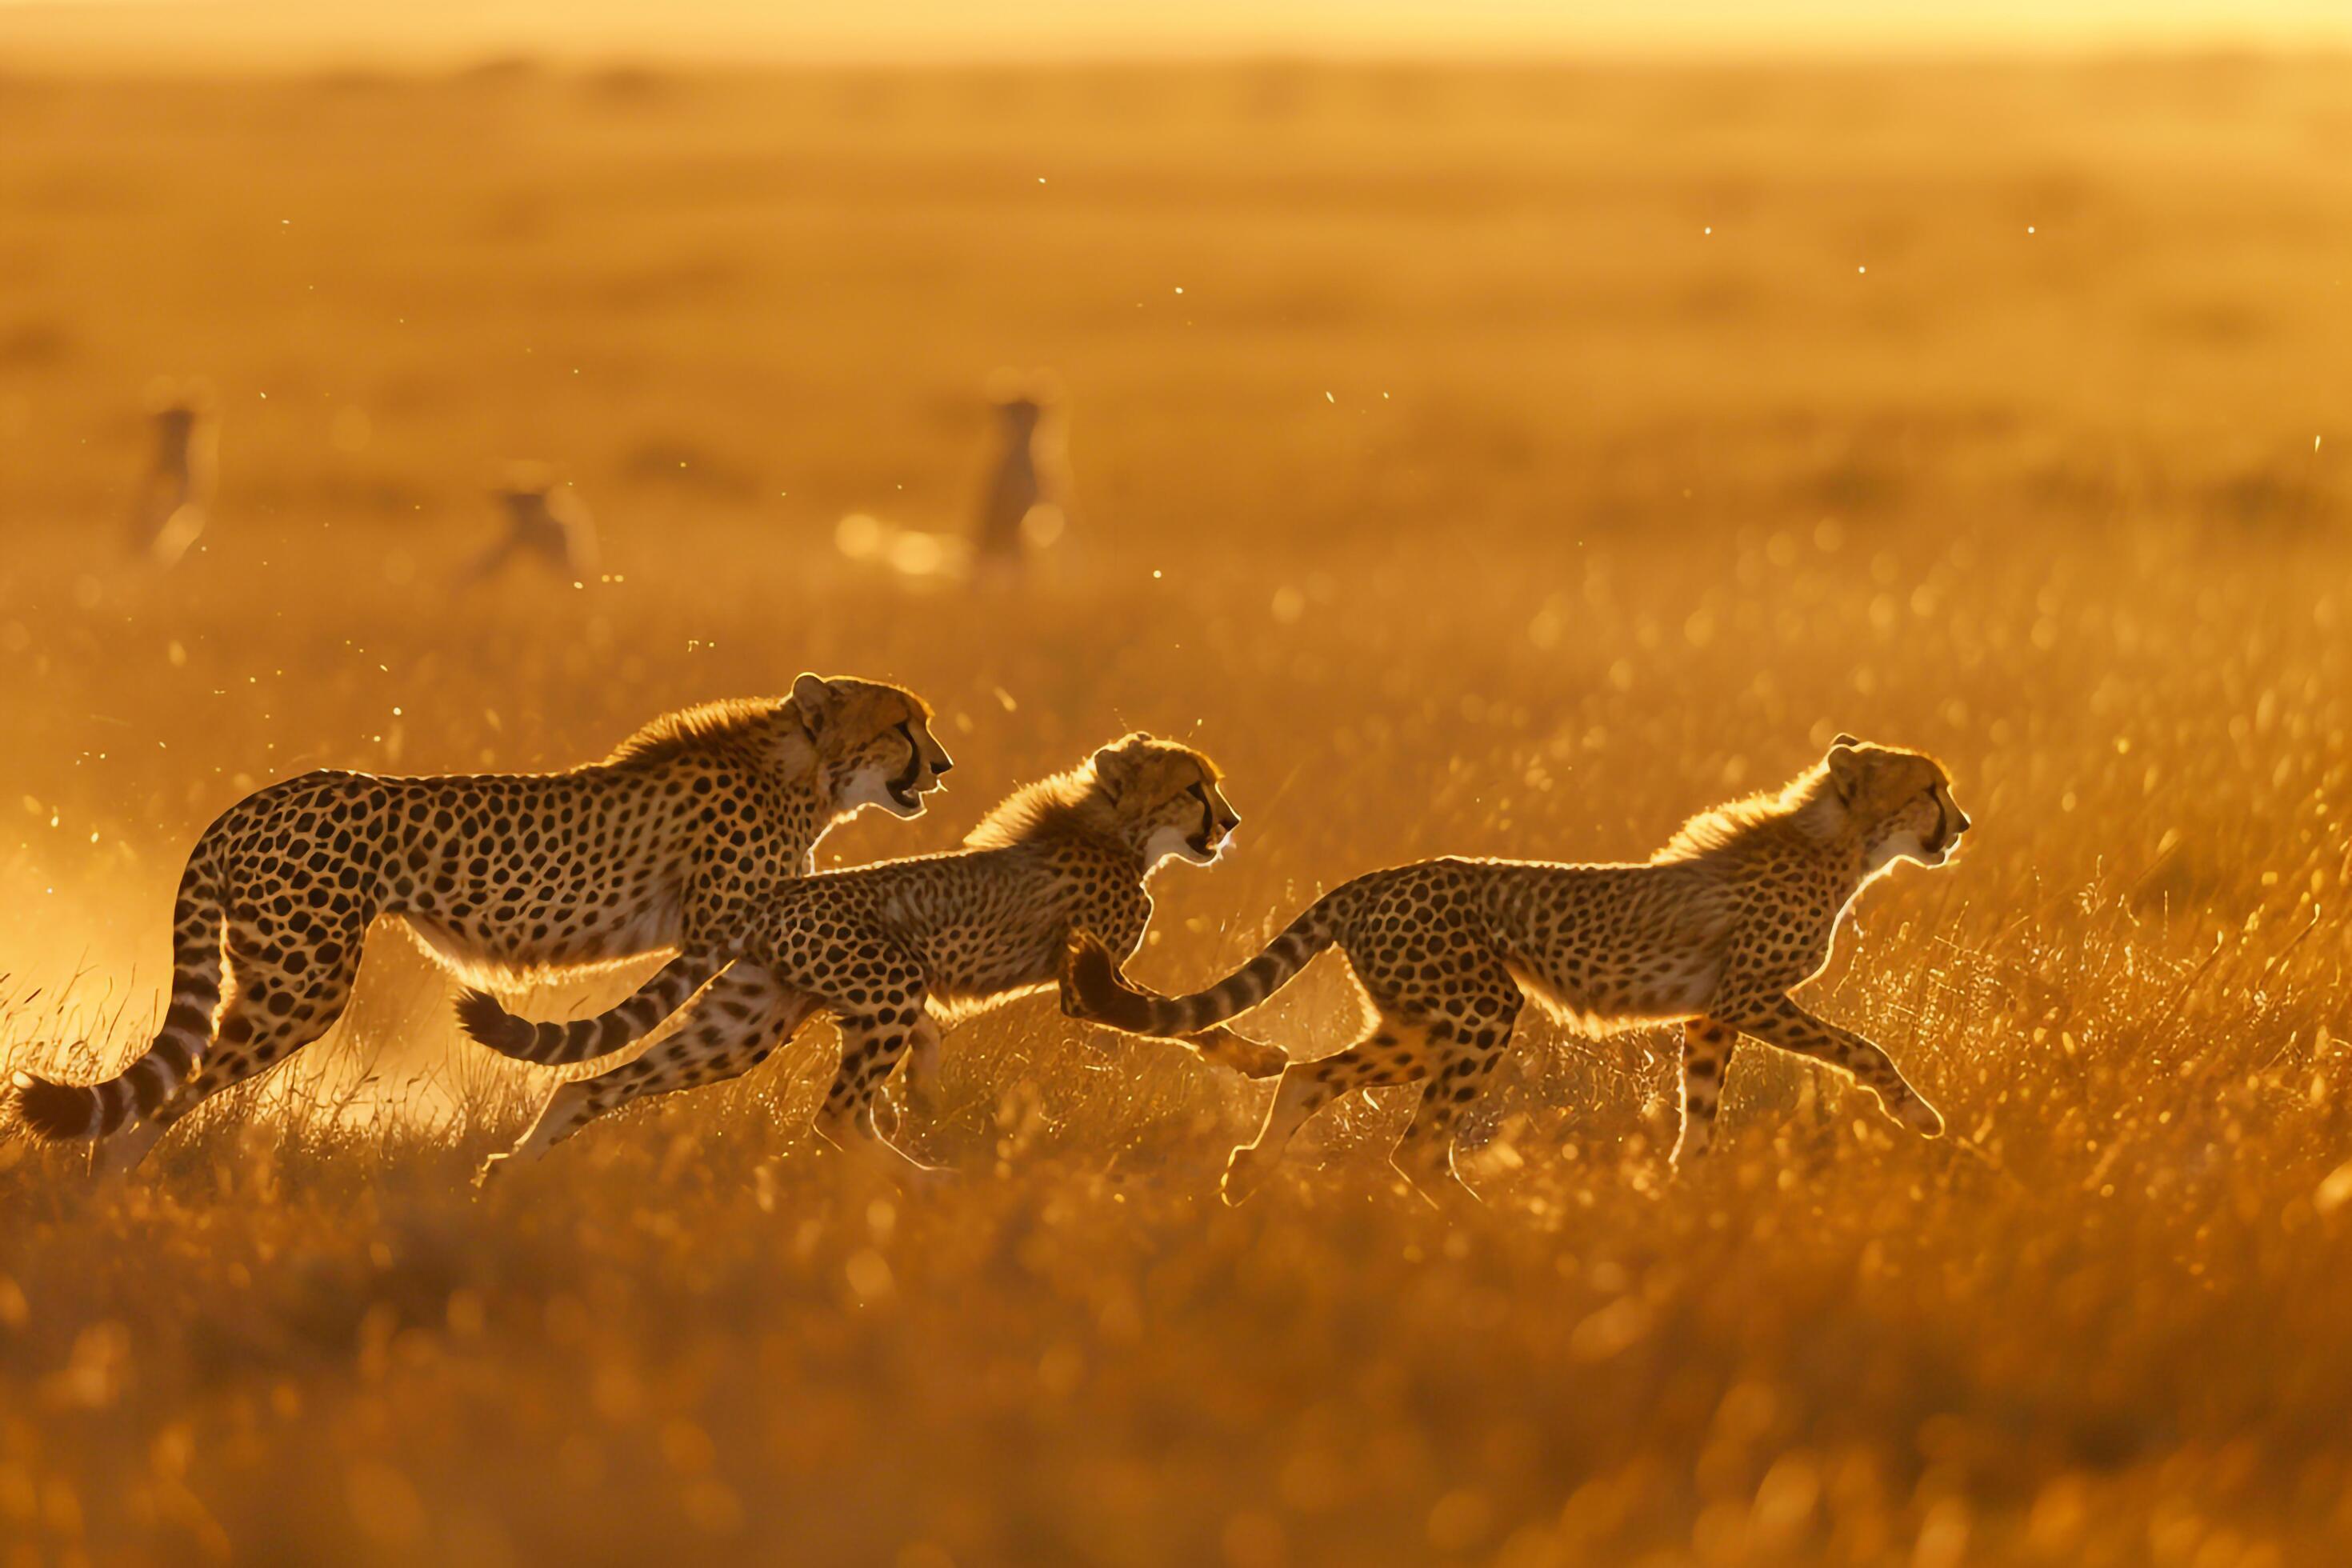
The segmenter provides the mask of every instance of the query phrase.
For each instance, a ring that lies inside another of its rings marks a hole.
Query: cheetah
[[[1003,577],[1017,574],[1030,548],[1050,545],[1065,528],[1064,495],[1068,484],[1059,422],[1050,418],[1060,404],[1053,380],[1041,374],[1025,384],[1002,374],[993,401],[1003,446],[978,509],[971,542],[974,568],[979,574]]]
[[[814,846],[833,825],[870,805],[913,818],[953,763],[929,731],[930,709],[910,691],[876,681],[802,674],[788,698],[723,701],[669,714],[646,725],[603,762],[562,773],[405,778],[320,770],[262,789],[229,809],[201,836],[178,887],[171,1007],[152,1047],[118,1076],[92,1086],[64,1085],[19,1072],[12,1083],[20,1121],[44,1140],[111,1141],[110,1163],[125,1169],[203,1100],[318,1039],[344,1010],[372,921],[396,915],[437,961],[478,984],[595,969],[668,949],[677,953],[638,994],[656,1019],[719,974],[748,917],[778,887],[814,869]],[[230,985],[223,1002],[223,943]]]
[[[835,546],[845,558],[883,567],[913,584],[968,583],[983,589],[1010,587],[1020,583],[1034,556],[1053,547],[1067,531],[1070,487],[1057,383],[1045,372],[1028,378],[1003,371],[992,378],[990,401],[995,418],[999,447],[967,534],[910,527],[862,510],[845,514],[835,528]]]
[[[218,422],[210,388],[199,381],[180,386],[163,379],[149,389],[150,418],[154,443],[150,462],[136,491],[127,528],[129,549],[161,569],[174,565],[194,544],[205,527],[215,485]]]
[[[1110,952],[1081,933],[1065,965],[1065,1010],[1142,1035],[1179,1035],[1202,1030],[1262,1003],[1327,947],[1340,946],[1378,1016],[1362,1040],[1336,1055],[1287,1067],[1255,1142],[1234,1151],[1223,1184],[1228,1202],[1239,1202],[1273,1173],[1292,1136],[1320,1108],[1358,1089],[1418,1081],[1423,1097],[1391,1160],[1423,1195],[1468,1192],[1452,1163],[1456,1126],[1506,1050],[1527,997],[1591,1032],[1656,1021],[1682,1021],[1682,1128],[1674,1160],[1692,1161],[1708,1146],[1728,1058],[1742,1036],[1833,1066],[1853,1076],[1889,1113],[1923,1136],[1937,1136],[1943,1121],[1874,1043],[1803,1010],[1789,994],[1826,967],[1841,921],[1863,888],[1903,859],[1941,867],[1969,826],[1941,765],[1926,754],[1839,736],[1826,756],[1783,787],[1694,816],[1647,864],[1582,865],[1446,858],[1371,873],[1334,889],[1299,916],[1255,959],[1205,992],[1160,1000],[1129,987]]]
[[[723,1003],[713,985],[678,1032],[604,1075],[562,1083],[515,1150],[485,1166],[486,1179],[506,1161],[533,1161],[595,1119],[639,1098],[722,1081],[757,1066],[821,1011],[833,1015],[843,1040],[839,1068],[816,1119],[816,1131],[834,1145],[919,1166],[876,1125],[876,1093],[910,1049],[909,1077],[934,1082],[942,1028],[1005,1000],[1055,984],[1070,931],[1082,926],[1123,955],[1139,945],[1152,907],[1146,885],[1166,859],[1213,864],[1238,825],[1213,762],[1193,748],[1137,733],[1106,746],[1078,766],[1022,788],[995,808],[956,851],[827,872],[782,885],[749,923]],[[646,1031],[611,1014],[570,1026],[530,1025],[478,991],[460,1003],[461,1023],[475,1038],[508,1055],[540,1062],[576,1060],[618,1049]],[[1279,1051],[1221,1029],[1183,1032],[1202,1057],[1259,1078],[1280,1072],[1287,1060]]]
[[[506,514],[506,531],[467,568],[466,581],[479,584],[498,574],[512,559],[526,558],[574,582],[592,580],[597,574],[598,556],[595,526],[585,507],[569,485],[557,485],[550,473],[538,464],[514,464],[503,481],[490,490],[491,498]]]

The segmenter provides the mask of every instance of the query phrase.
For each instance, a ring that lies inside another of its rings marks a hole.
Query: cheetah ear
[[[837,694],[827,681],[812,672],[804,672],[796,678],[792,689],[792,697],[797,708],[804,728],[812,740],[822,738],[831,720]]]
[[[1825,761],[1832,783],[1841,799],[1851,802],[1858,790],[1863,773],[1863,761],[1856,748],[1857,743],[1849,737],[1841,736],[1827,754]]]
[[[1842,731],[1833,738],[1832,746],[1849,748],[1859,746],[1862,742],[1856,737]]]
[[[1107,798],[1115,802],[1132,778],[1135,767],[1150,738],[1143,732],[1136,731],[1105,746],[1095,753],[1092,762],[1097,780],[1101,783]]]

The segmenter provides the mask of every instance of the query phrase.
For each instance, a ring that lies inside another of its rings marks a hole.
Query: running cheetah
[[[395,778],[320,770],[264,788],[225,813],[198,840],[178,889],[171,1007],[153,1046],[114,1079],[75,1087],[17,1073],[13,1083],[22,1122],[45,1140],[114,1140],[110,1163],[133,1165],[169,1127],[208,1097],[319,1038],[343,1011],[373,920],[394,914],[449,968],[478,982],[593,969],[670,948],[678,952],[638,994],[652,1021],[667,1014],[724,968],[738,931],[778,887],[814,869],[814,846],[832,826],[870,805],[911,818],[952,763],[929,731],[930,710],[914,694],[886,683],[803,674],[787,698],[715,703],[667,715],[645,727],[603,763],[552,774]],[[232,986],[222,1003],[223,938]]]
[[[842,1037],[841,1064],[815,1125],[830,1142],[910,1160],[875,1125],[875,1094],[910,1047],[909,1075],[935,1079],[942,1027],[1009,998],[1055,984],[1071,931],[1083,927],[1125,955],[1139,945],[1152,907],[1146,883],[1165,859],[1213,863],[1237,824],[1212,761],[1192,748],[1137,733],[1105,747],[1077,767],[1022,788],[992,812],[957,851],[821,874],[781,886],[742,934],[742,956],[695,1006],[685,1027],[632,1061],[597,1077],[562,1083],[517,1148],[484,1168],[487,1178],[507,1159],[533,1160],[596,1118],[639,1098],[729,1079],[762,1061],[820,1011],[833,1014]],[[569,1061],[617,1049],[646,1032],[615,1013],[567,1026],[529,1024],[477,991],[459,1005],[462,1024],[478,1040],[524,1060]],[[1282,1053],[1219,1029],[1184,1032],[1203,1057],[1260,1078],[1282,1071]]]
[[[1584,865],[1444,858],[1372,873],[1337,888],[1299,916],[1256,958],[1208,991],[1159,1000],[1128,987],[1110,952],[1081,935],[1065,970],[1065,1009],[1137,1033],[1166,1037],[1202,1030],[1262,1003],[1326,947],[1340,945],[1378,1015],[1370,1032],[1350,1049],[1287,1068],[1256,1142],[1234,1152],[1223,1183],[1228,1201],[1240,1201],[1275,1169],[1289,1139],[1319,1108],[1360,1088],[1423,1082],[1421,1103],[1391,1160],[1419,1192],[1463,1188],[1451,1163],[1456,1124],[1502,1056],[1527,995],[1590,1030],[1664,1020],[1683,1020],[1683,1131],[1675,1159],[1693,1159],[1707,1147],[1725,1068],[1741,1035],[1827,1063],[1853,1075],[1891,1113],[1923,1136],[1937,1136],[1943,1121],[1873,1042],[1808,1014],[1789,994],[1826,966],[1840,922],[1862,889],[1902,858],[1940,867],[1970,825],[1934,758],[1839,736],[1825,758],[1782,788],[1696,816],[1646,865]]]

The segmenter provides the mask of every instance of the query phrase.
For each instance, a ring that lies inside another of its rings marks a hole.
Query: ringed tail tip
[[[60,1084],[21,1071],[12,1075],[11,1083],[19,1120],[37,1137],[50,1142],[87,1138],[96,1135],[98,1099],[88,1088]]]
[[[478,988],[467,988],[458,997],[455,1007],[461,1029],[472,1038],[497,1050],[528,1045],[533,1033],[530,1025],[508,1012],[493,995]]]

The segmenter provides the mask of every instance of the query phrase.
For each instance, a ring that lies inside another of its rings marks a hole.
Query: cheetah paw
[[[1946,1125],[1943,1117],[1927,1102],[1915,1096],[1905,1102],[1897,1113],[1897,1119],[1907,1127],[1923,1137],[1931,1139],[1942,1136]]]
[[[1201,1039],[1200,1053],[1205,1059],[1232,1068],[1247,1079],[1262,1079],[1279,1076],[1290,1064],[1290,1058],[1280,1048],[1221,1028]]]
[[[1221,1194],[1227,1206],[1236,1206],[1254,1194],[1270,1172],[1270,1163],[1256,1148],[1245,1146],[1234,1151],[1221,1182]]]
[[[1671,1174],[1680,1174],[1695,1167],[1705,1160],[1710,1147],[1710,1140],[1704,1138],[1693,1138],[1686,1134],[1667,1157]]]

